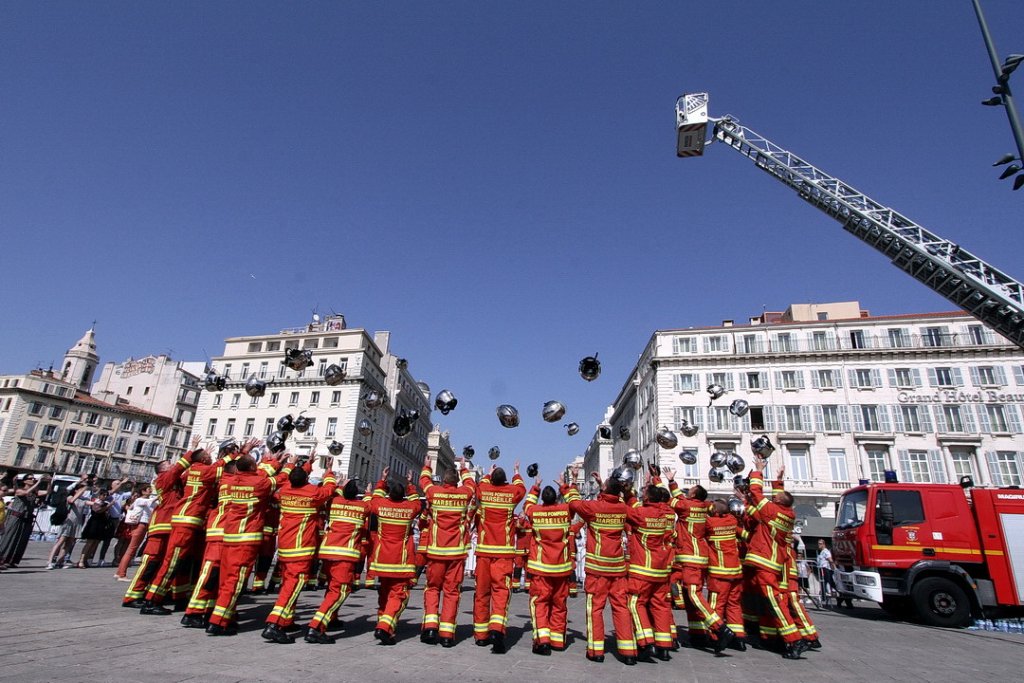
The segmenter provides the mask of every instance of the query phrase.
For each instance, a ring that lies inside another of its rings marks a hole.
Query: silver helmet
[[[639,452],[633,448],[626,451],[623,457],[623,465],[638,471],[642,466],[642,458]]]
[[[335,364],[331,364],[325,369],[324,379],[325,383],[331,386],[339,385],[346,378],[346,370],[339,365]]]
[[[364,418],[358,422],[357,429],[359,433],[363,436],[369,436],[372,432],[372,424],[368,419]]]
[[[736,399],[729,405],[729,412],[736,417],[742,417],[749,411],[749,404],[746,400],[740,399]]]
[[[716,468],[712,468],[709,472],[708,476],[709,480],[713,483],[722,483],[725,478],[725,471],[721,469]]]
[[[618,435],[621,440],[629,440],[631,435],[629,428],[626,426],[620,426],[618,431]]]
[[[680,427],[680,432],[686,437],[692,437],[696,435],[699,431],[699,427],[696,425],[692,425],[687,422],[683,420]]]
[[[519,424],[519,415],[516,408],[508,404],[502,404],[497,407],[496,412],[498,418],[501,425],[507,428],[516,428]]]
[[[566,412],[566,408],[561,402],[554,400],[545,403],[542,410],[542,418],[547,422],[556,422],[562,418]]]
[[[687,449],[680,452],[679,457],[680,461],[685,465],[695,465],[698,459],[696,451]]]
[[[287,433],[279,430],[274,432],[267,438],[266,445],[267,449],[272,453],[278,453],[283,451],[286,446]]]
[[[466,445],[463,449],[462,454],[465,459],[470,460],[475,456],[475,450],[472,445]]]
[[[290,368],[298,372],[313,365],[311,350],[301,350],[297,348],[286,348],[285,353],[285,364]]]
[[[225,389],[227,381],[225,377],[219,376],[211,371],[204,379],[204,386],[207,391],[220,391]]]
[[[725,391],[724,387],[718,384],[713,383],[708,386],[706,390],[710,397],[712,401],[717,399],[724,395]]]
[[[744,459],[738,454],[734,453],[730,453],[726,460],[725,466],[734,475],[741,473],[746,467]]]
[[[580,430],[579,424],[572,422],[565,425],[567,432],[569,436],[573,436],[577,434]]]
[[[344,444],[336,440],[332,440],[332,442],[328,446],[328,452],[333,456],[338,456],[342,454],[344,448]]]
[[[294,428],[296,432],[303,433],[307,432],[311,424],[312,420],[301,413],[294,421]]]
[[[371,410],[378,408],[384,403],[384,392],[374,389],[369,390],[362,396],[365,407]]]
[[[597,379],[601,371],[601,365],[597,358],[597,352],[592,356],[588,356],[582,359],[579,364],[579,373],[582,378],[588,382]]]
[[[218,454],[221,455],[237,453],[239,450],[239,444],[232,438],[228,438],[219,443],[218,448]]]
[[[763,435],[751,442],[751,448],[754,454],[764,458],[768,458],[773,453],[775,449],[767,435]]]
[[[720,451],[716,451],[712,453],[710,459],[710,463],[713,468],[721,468],[725,467],[728,458],[728,454]]]
[[[247,380],[244,388],[247,395],[251,397],[262,397],[265,393],[268,383],[260,380],[254,375]]]
[[[633,467],[616,467],[609,476],[625,485],[632,485],[635,476]]]
[[[496,446],[492,446],[488,451],[488,456],[490,460],[496,460],[500,458],[500,449]]]
[[[454,410],[458,402],[456,398],[451,391],[445,389],[439,392],[435,400],[435,406],[443,415],[447,415],[453,410]]]
[[[738,517],[742,516],[744,513],[746,505],[740,498],[732,497],[728,501],[728,506],[729,512]]]
[[[295,427],[294,420],[291,414],[287,414],[279,419],[276,424],[278,430],[287,434],[294,430]]]
[[[655,435],[655,439],[660,447],[667,449],[674,449],[678,444],[678,439],[675,433],[667,427],[663,426]]]

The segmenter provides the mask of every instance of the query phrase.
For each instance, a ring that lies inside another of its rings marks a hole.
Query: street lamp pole
[[[973,5],[992,65],[997,84],[992,91],[999,96],[1006,110],[1011,128],[1017,146],[1017,160],[1024,160],[1024,134],[1013,98],[1009,83],[1009,76],[1016,64],[1010,65],[1010,58],[1005,66],[1000,64],[999,58],[981,8],[979,0],[972,0]],[[1024,173],[1014,181],[1014,190],[1019,189],[1024,183]]]

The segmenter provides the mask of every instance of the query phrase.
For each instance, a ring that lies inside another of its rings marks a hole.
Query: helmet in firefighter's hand
[[[445,389],[439,392],[435,400],[435,407],[444,415],[446,415],[456,408],[458,402],[457,399],[450,390]]]
[[[720,451],[714,451],[710,458],[710,463],[713,468],[721,468],[725,467],[728,459],[728,454]]]
[[[574,436],[581,430],[578,424],[574,422],[571,422],[565,425],[567,432],[569,436]]]
[[[678,439],[674,432],[664,425],[656,434],[655,438],[659,446],[666,449],[674,449],[678,444]]]
[[[579,364],[579,373],[582,378],[588,382],[597,379],[601,371],[601,365],[597,358],[597,352],[592,356],[584,357]]]
[[[746,507],[745,503],[740,498],[732,497],[728,501],[728,506],[729,512],[738,517],[743,515]]]
[[[221,455],[233,454],[239,452],[239,444],[232,438],[228,438],[219,443],[218,448],[218,454]]]
[[[552,400],[545,403],[542,410],[542,418],[547,422],[555,422],[561,419],[564,415],[566,411],[565,405],[556,400]]]
[[[516,408],[508,404],[503,404],[498,406],[496,411],[500,424],[507,428],[516,428],[519,424],[519,415]]]
[[[346,370],[339,365],[335,364],[331,364],[326,368],[324,376],[325,383],[331,386],[335,386],[341,383],[346,378]]]
[[[612,472],[610,476],[611,478],[620,482],[624,485],[628,486],[632,484],[635,478],[634,469],[630,467],[616,467]]]

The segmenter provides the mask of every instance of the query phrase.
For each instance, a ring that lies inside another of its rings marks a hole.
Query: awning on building
[[[799,525],[801,528],[800,535],[805,538],[809,537],[814,538],[830,538],[835,524],[835,520],[831,518],[815,517],[808,517]]]

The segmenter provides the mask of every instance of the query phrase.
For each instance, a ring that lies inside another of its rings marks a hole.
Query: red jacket
[[[477,522],[478,540],[476,548],[476,555],[486,557],[512,557],[516,556],[515,535],[515,508],[526,495],[526,488],[520,475],[515,474],[510,484],[498,486],[491,483],[489,476],[483,477],[477,488],[477,497],[479,502]]]
[[[263,517],[277,484],[263,469],[253,472],[238,472],[234,474],[225,474],[222,479],[222,494],[226,502],[224,518],[224,534],[223,543],[228,544],[261,544],[263,539]]]
[[[335,478],[328,472],[321,486],[307,484],[297,488],[288,483],[278,490],[276,496],[280,503],[281,514],[278,535],[278,556],[280,560],[305,560],[313,557],[316,551],[319,539],[320,509],[333,497],[336,487]]]
[[[705,501],[699,501],[686,498],[672,480],[670,486],[673,496],[671,504],[676,511],[679,519],[676,528],[675,551],[674,562],[678,564],[697,566],[706,566],[708,562],[708,550],[704,530],[705,521],[711,504]]]
[[[420,475],[420,485],[429,504],[429,528],[424,530],[420,537],[420,552],[424,552],[428,558],[449,559],[465,558],[468,552],[469,530],[469,507],[476,491],[476,483],[468,470],[462,470],[460,485],[435,484],[432,479],[432,472],[429,465],[425,465]]]
[[[760,569],[776,572],[781,576],[792,544],[792,535],[795,522],[795,516],[792,508],[780,505],[763,496],[763,478],[760,472],[752,471],[750,475],[750,484],[749,488],[752,505],[747,512],[759,522],[754,528],[749,542],[743,564]]]
[[[742,573],[738,539],[739,530],[735,517],[728,513],[721,516],[708,516],[706,520],[705,533],[709,551],[708,574],[722,578],[739,578]]]
[[[564,486],[562,492],[571,512],[587,523],[587,555],[585,561],[585,573],[603,576],[624,576],[627,570],[622,541],[629,507],[617,496],[601,493],[594,501],[583,501],[575,486]]]
[[[384,496],[385,482],[380,481],[375,488],[374,495],[369,504],[369,510],[377,519],[377,538],[371,552],[370,570],[381,576],[400,578],[411,578],[415,576],[414,554],[412,547],[412,525],[422,509],[422,502],[415,497],[396,502]],[[411,493],[415,496],[415,490],[410,485]]]
[[[218,489],[218,483],[223,473],[224,466],[236,458],[238,454],[232,454],[220,458],[211,464],[193,463],[189,466],[185,474],[182,497],[175,509],[170,523],[175,525],[203,528],[207,521],[207,515],[215,500]]]
[[[669,577],[674,554],[672,541],[674,534],[674,516],[670,507],[664,503],[653,503],[642,505],[633,505],[627,509],[627,527],[630,532],[629,561],[628,572],[631,578],[637,578],[650,581],[663,581]]]
[[[148,535],[165,535],[171,532],[171,519],[181,497],[181,476],[190,465],[191,451],[189,451],[164,472],[158,475],[154,483],[154,489],[157,495],[157,504],[152,515],[147,531]]]
[[[361,559],[368,536],[369,502],[361,499],[349,500],[336,495],[330,506],[327,531],[319,550],[319,558],[327,560],[343,560],[357,562]]]
[[[537,505],[539,489],[534,486],[526,498],[524,513],[528,521],[532,543],[528,543],[527,570],[532,573],[554,576],[566,576],[572,573],[574,567],[572,551],[575,546],[575,538],[571,531],[571,515],[568,504]]]

